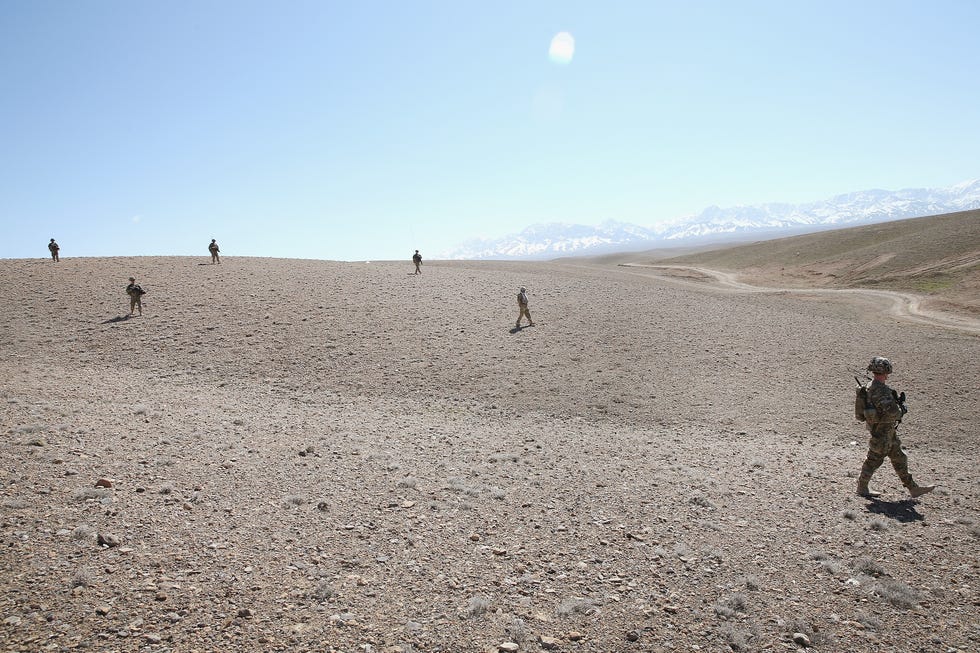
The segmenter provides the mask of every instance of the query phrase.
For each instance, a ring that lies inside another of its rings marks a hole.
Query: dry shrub
[[[691,494],[688,499],[689,503],[696,506],[712,509],[716,507],[714,503],[701,491],[695,490]]]
[[[731,650],[736,653],[740,653],[757,650],[754,642],[758,641],[759,634],[755,627],[751,626],[747,629],[726,625],[721,628],[720,633]]]
[[[760,589],[760,584],[759,579],[755,576],[750,574],[745,576],[742,580],[742,582],[747,590],[754,591]]]
[[[70,581],[70,588],[81,587],[90,587],[94,585],[95,579],[92,573],[86,569],[78,569]]]
[[[73,498],[77,501],[83,501],[91,499],[102,499],[111,497],[111,490],[107,488],[93,488],[84,488],[76,490],[73,494]]]
[[[328,580],[322,580],[316,585],[311,594],[313,598],[320,602],[328,601],[336,592],[335,588]]]
[[[481,596],[475,596],[470,598],[466,610],[467,617],[478,617],[483,615],[490,609],[490,600]]]
[[[888,578],[879,578],[872,588],[873,593],[877,594],[891,604],[903,608],[911,608],[918,604],[919,600],[919,593],[902,581]]]
[[[95,536],[95,531],[91,526],[82,524],[78,526],[72,531],[70,536],[73,541],[83,541],[90,540]]]
[[[519,644],[523,643],[527,638],[527,630],[524,620],[516,616],[512,618],[511,624],[505,629],[506,636],[512,641]]]
[[[739,612],[744,612],[746,607],[746,597],[742,594],[736,593],[717,602],[713,607],[715,614],[723,618],[729,618],[733,617]]]
[[[560,616],[568,616],[576,614],[585,614],[587,615],[595,613],[596,607],[592,600],[586,598],[576,597],[571,597],[563,600],[558,606],[557,611]]]
[[[877,617],[861,612],[856,615],[855,620],[863,625],[867,630],[874,631],[878,631],[881,629],[882,623]]]
[[[865,574],[871,577],[881,577],[884,573],[884,568],[875,561],[867,557],[860,557],[853,563],[853,569],[858,572]]]

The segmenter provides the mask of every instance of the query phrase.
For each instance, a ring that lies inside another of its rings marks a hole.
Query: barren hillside
[[[605,263],[428,263],[413,277],[410,264],[226,258],[216,266],[185,257],[0,261],[0,481],[0,649],[11,651],[574,651],[974,651],[980,647],[978,569],[977,403],[961,372],[980,366],[977,336],[877,314],[860,294],[836,300],[775,293],[740,293],[705,282],[688,284]],[[901,429],[916,480],[941,486],[919,501],[910,501],[887,463],[873,479],[885,496],[873,502],[854,496],[855,477],[866,452],[865,433],[852,417],[853,372],[878,353],[895,361],[894,387],[909,393],[910,412]],[[126,278],[134,274],[147,290],[143,317],[127,318]],[[528,286],[535,327],[515,330],[517,286]]]
[[[816,287],[883,288],[913,292],[925,295],[933,307],[980,315],[980,211],[975,210],[938,216],[897,221],[791,237],[667,258],[660,255],[648,257],[647,262],[672,265],[695,265],[738,272],[743,281],[769,286]]]

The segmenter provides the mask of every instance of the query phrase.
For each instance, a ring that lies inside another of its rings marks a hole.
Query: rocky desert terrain
[[[430,262],[414,277],[410,261],[358,263],[228,257],[216,266],[199,257],[0,260],[0,481],[0,649],[7,651],[335,651],[352,652],[517,651],[914,651],[948,653],[980,650],[980,499],[977,481],[979,326],[968,311],[955,323],[908,318],[878,295],[807,293],[748,289],[719,283],[709,274],[617,265],[616,259],[542,263]],[[909,414],[899,429],[918,482],[939,484],[935,492],[912,502],[886,462],[874,478],[878,501],[854,496],[856,475],[866,452],[866,432],[853,418],[854,376],[875,355],[888,355],[896,366],[891,385],[909,394]],[[130,318],[124,288],[131,274],[147,289],[143,316]],[[515,329],[519,285],[528,287],[535,327]]]

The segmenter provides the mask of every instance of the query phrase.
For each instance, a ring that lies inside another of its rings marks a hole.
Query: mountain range
[[[770,238],[835,228],[947,213],[980,208],[980,178],[945,188],[919,188],[891,191],[874,189],[839,195],[826,200],[802,204],[773,203],[725,208],[710,206],[697,215],[666,222],[648,227],[608,219],[597,226],[559,223],[535,224],[518,233],[494,239],[473,239],[438,257],[445,259],[543,259],[574,255],[588,255],[614,251],[636,251],[661,247],[693,246],[714,241],[748,240],[757,237]]]

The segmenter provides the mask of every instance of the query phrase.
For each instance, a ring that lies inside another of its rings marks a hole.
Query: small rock
[[[253,612],[248,608],[240,608],[237,613],[238,617],[243,618],[248,618],[253,616]]]
[[[147,633],[142,637],[147,643],[152,644],[161,644],[162,640],[161,636],[155,633]]]
[[[113,487],[112,483],[109,479],[101,478],[95,482],[95,487],[100,488],[111,488]]]
[[[498,651],[505,653],[516,653],[520,648],[518,644],[513,642],[504,642],[498,645]]]
[[[580,641],[584,638],[583,634],[577,631],[571,631],[567,633],[567,638],[571,641]]]
[[[99,533],[97,537],[97,541],[98,545],[103,546],[110,548],[117,547],[121,544],[121,540],[116,536],[111,534],[107,534]]]
[[[801,645],[805,647],[809,647],[811,643],[810,639],[803,633],[795,632],[792,637],[795,644]]]
[[[161,602],[165,601],[169,598],[168,597],[166,593],[162,591],[160,591],[155,594],[154,599]]]
[[[548,650],[552,650],[558,648],[559,642],[558,638],[542,635],[539,636],[539,641],[541,648]]]
[[[481,541],[481,536],[478,534],[474,533],[469,536],[470,541],[477,542]]]
[[[110,605],[106,604],[101,604],[95,607],[95,614],[102,616],[108,615],[112,609]]]
[[[626,639],[631,642],[635,642],[639,640],[639,633],[634,630],[630,630],[625,635]]]
[[[669,604],[665,604],[663,607],[663,610],[668,613],[673,614],[677,613],[679,608],[677,606]]]
[[[496,548],[496,547],[492,549],[492,553],[495,555],[499,556],[503,556],[507,555],[507,550],[502,548]]]
[[[19,625],[21,621],[21,617],[14,615],[15,616],[10,616],[4,619],[3,623],[6,625],[13,626]]]
[[[323,501],[322,501],[317,504],[317,510],[324,512],[328,510],[329,506],[327,502]]]

